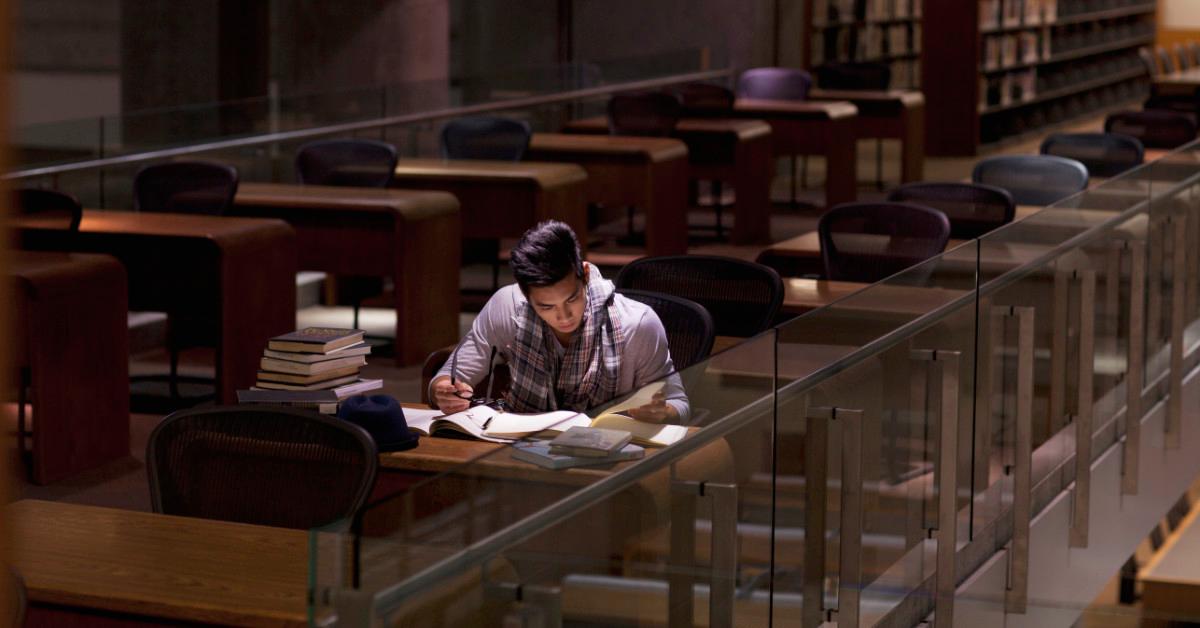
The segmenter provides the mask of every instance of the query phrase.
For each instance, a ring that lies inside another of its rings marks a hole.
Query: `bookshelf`
[[[921,61],[923,0],[814,0],[806,4],[808,42],[805,48],[805,65],[811,68],[827,62],[881,62],[890,65],[892,77],[891,87],[895,89],[919,88],[921,81]]]
[[[1154,43],[1157,3],[1153,0],[925,0],[928,27],[935,35],[925,39],[924,73],[946,79],[925,87],[930,117],[942,123],[930,127],[927,148],[931,154],[958,155],[975,153],[982,147],[999,144],[1040,129],[1145,99],[1150,84],[1136,53],[1139,47]],[[948,42],[939,36],[953,32]],[[976,50],[974,56],[962,52]]]

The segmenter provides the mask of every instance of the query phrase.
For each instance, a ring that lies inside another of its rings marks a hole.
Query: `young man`
[[[615,293],[612,282],[604,279],[593,265],[582,261],[576,236],[564,222],[546,221],[526,232],[512,251],[510,264],[517,283],[498,290],[484,307],[455,351],[430,384],[430,397],[445,414],[467,409],[475,385],[486,375],[493,346],[510,367],[511,385],[505,399],[514,412],[542,412],[563,409],[584,411],[668,376],[665,387],[652,403],[628,411],[631,416],[642,421],[677,423],[688,416],[688,403],[670,357],[663,324],[651,308]]]

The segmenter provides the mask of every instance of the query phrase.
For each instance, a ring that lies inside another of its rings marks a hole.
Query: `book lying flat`
[[[532,433],[561,431],[572,425],[588,422],[587,416],[570,411],[564,411],[536,414],[501,413],[488,406],[478,406],[447,416],[436,410],[421,410],[405,409],[405,416],[409,429],[424,435],[436,435],[451,432],[484,441],[506,443]],[[515,432],[496,432],[490,429],[493,423],[501,417],[510,427],[519,425],[523,431]]]
[[[334,350],[362,342],[364,333],[362,330],[316,327],[310,327],[271,338],[268,343],[268,349],[278,351],[308,353],[327,353]]]
[[[575,426],[566,430],[549,442],[551,451],[556,454],[572,456],[598,457],[603,458],[614,454],[631,442],[632,434],[628,431],[589,427]]]
[[[349,367],[360,367],[366,365],[366,359],[362,356],[351,356],[311,363],[303,363],[266,357],[260,359],[260,368],[264,371],[302,375],[315,375]]]
[[[327,389],[332,390],[339,400],[354,395],[363,393],[368,391],[382,388],[382,379],[362,379],[356,376],[351,376],[317,384],[305,385],[286,384],[273,382],[259,381],[252,390],[261,389],[292,391],[311,391]]]
[[[370,354],[371,346],[363,341],[352,345],[325,353],[303,353],[265,349],[263,353],[264,357],[298,363],[309,364],[345,358],[352,356],[365,356]]]
[[[645,451],[641,446],[629,444],[613,453],[603,457],[574,456],[554,453],[546,441],[524,441],[512,444],[511,456],[515,459],[534,464],[548,469],[561,469],[575,467],[611,464],[617,462],[643,458]]]
[[[257,376],[260,382],[264,381],[302,385],[314,384],[346,377],[357,377],[361,365],[350,365],[309,375],[276,372],[263,370],[258,371]]]

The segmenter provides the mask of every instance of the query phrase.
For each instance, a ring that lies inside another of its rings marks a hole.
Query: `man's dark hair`
[[[527,294],[529,287],[543,287],[557,283],[573,272],[576,277],[582,278],[584,271],[578,241],[574,232],[569,226],[561,222],[552,220],[543,222],[525,232],[511,252],[510,267],[521,290]]]

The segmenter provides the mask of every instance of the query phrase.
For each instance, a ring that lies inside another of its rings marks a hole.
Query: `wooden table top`
[[[915,287],[886,284],[872,284],[799,278],[784,278],[785,292],[783,310],[794,313],[803,313],[836,303],[835,310],[861,310],[898,313],[909,315],[921,315],[931,312],[970,293],[935,287]],[[846,298],[867,288],[871,289],[852,298]]]
[[[117,260],[109,255],[46,251],[30,251],[15,249],[8,252],[6,273],[10,276],[25,278],[35,282],[44,279],[52,280],[66,272],[72,274],[78,269],[94,266],[99,267],[114,266],[123,273]]]
[[[586,171],[574,164],[542,162],[518,162],[473,160],[412,159],[402,159],[397,164],[394,184],[402,188],[404,178],[435,179],[449,181],[480,182],[490,181],[499,182],[531,182],[543,188],[550,188],[583,182],[587,179]]]
[[[908,107],[923,105],[925,101],[923,93],[916,90],[900,90],[896,89],[884,90],[837,90],[814,88],[809,91],[809,98],[816,100],[843,100],[852,102],[877,103],[893,103]]]
[[[1200,86],[1200,67],[1163,74],[1153,77],[1152,82],[1157,85]]]
[[[770,125],[760,120],[737,118],[681,118],[675,126],[674,135],[686,140],[689,136],[712,135],[735,135],[739,141],[746,141],[756,138],[770,135],[771,131]],[[575,134],[608,134],[608,122],[606,116],[593,116],[570,121],[564,126],[565,130]]]
[[[265,232],[275,231],[291,235],[293,229],[282,220],[262,218],[237,218],[188,214],[154,213],[84,209],[79,229],[80,234],[129,235],[211,239],[220,242],[233,242],[248,238],[253,238]],[[13,228],[40,229],[49,226],[35,218],[15,217],[8,222]]]
[[[427,212],[438,213],[459,210],[458,200],[451,194],[445,192],[378,188],[346,187],[249,182],[240,184],[234,201],[234,205],[266,206],[302,209],[319,209],[395,212],[415,217]]]
[[[587,156],[637,156],[649,162],[661,162],[676,159],[686,159],[688,154],[686,145],[677,139],[658,137],[622,136],[590,134],[570,134],[536,133],[532,136],[529,149],[536,159],[540,153],[553,152],[557,154]]]
[[[760,115],[764,117],[804,120],[837,120],[853,118],[858,115],[858,109],[853,103],[846,101],[817,101],[807,100],[803,101],[738,98],[734,104],[734,110],[743,115]]]
[[[192,622],[264,626],[307,625],[308,533],[304,531],[37,500],[23,500],[7,505],[5,513],[14,539],[12,561],[25,579],[31,602],[79,607]]]

